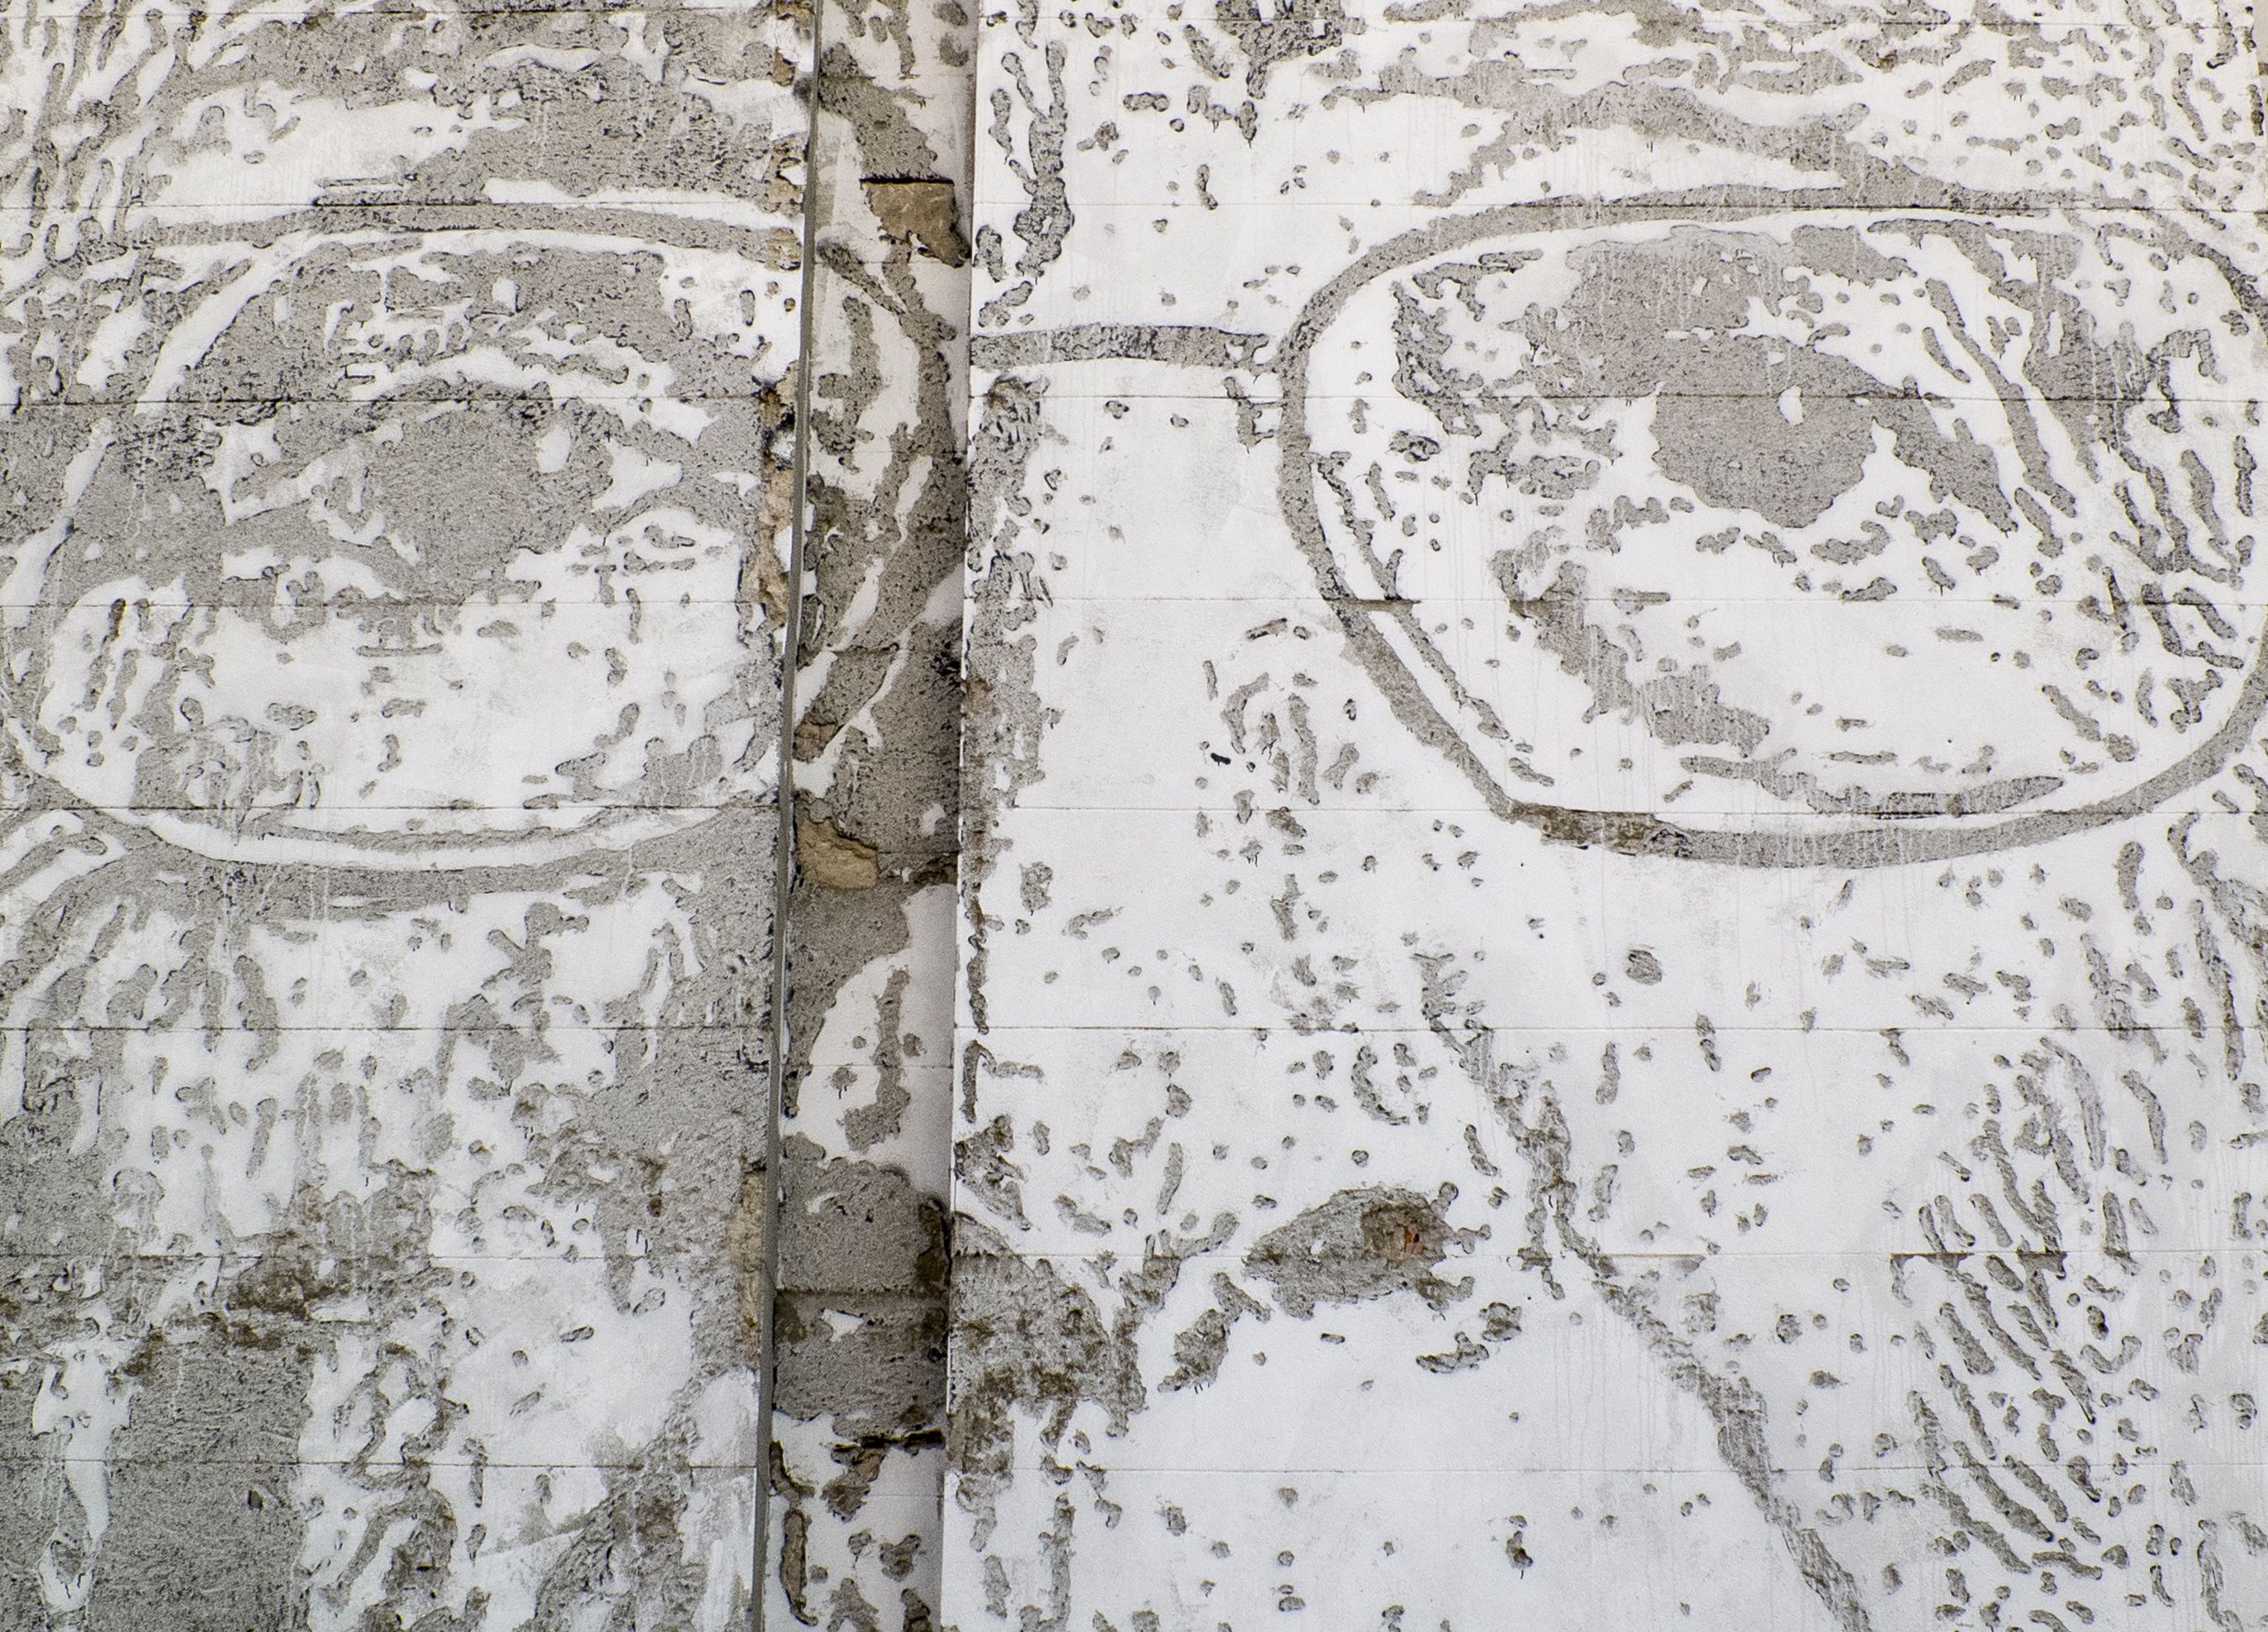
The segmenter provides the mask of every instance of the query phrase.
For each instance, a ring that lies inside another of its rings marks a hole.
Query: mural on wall
[[[1488,6],[1009,10],[986,18],[980,54],[967,726],[946,1621],[1204,1628],[1295,1610],[1348,1626],[1632,1625],[2241,1626],[2268,1612],[2256,1377],[2268,1325],[2258,1219],[2268,873],[2255,480],[2268,371],[2259,51],[2250,13],[2201,8]]]
[[[2268,657],[2255,556],[2268,381],[2268,110],[2251,13],[2186,0],[2033,7],[1291,0],[978,9],[951,0],[531,8],[20,2],[0,24],[0,1624],[44,1628],[1201,1628],[1298,1614],[1335,1627],[2240,1628],[2268,1621],[2258,1371],[2268,1343]]]

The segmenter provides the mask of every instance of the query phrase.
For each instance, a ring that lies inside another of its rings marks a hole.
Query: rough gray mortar
[[[1047,717],[1034,687],[1035,640],[1022,629],[1035,616],[1035,599],[1045,593],[1034,552],[1016,549],[1031,504],[1020,493],[1027,467],[1046,437],[1040,390],[1024,378],[1009,374],[990,384],[971,432],[968,457],[969,502],[968,580],[964,603],[967,701],[961,756],[961,843],[959,866],[966,930],[961,976],[974,1026],[980,1035],[988,1028],[986,942],[994,925],[981,904],[983,886],[1001,864],[1012,842],[995,827],[1022,790],[1044,776],[1038,754]],[[973,1061],[963,1061],[961,1091],[974,1107]]]
[[[119,1514],[101,1541],[102,1570],[86,1608],[98,1625],[172,1624],[193,1632],[232,1632],[244,1626],[305,1627],[307,1611],[296,1574],[302,1527],[290,1496],[298,1426],[277,1404],[304,1397],[317,1355],[303,1308],[255,1327],[216,1320],[199,1327],[149,1335],[124,1371],[142,1382],[133,1419],[114,1448],[113,1501]],[[200,1545],[184,1550],[180,1525],[195,1523]]]
[[[1003,325],[1034,295],[1039,281],[1059,258],[1075,218],[1063,177],[1063,156],[1068,132],[1068,103],[1064,87],[1067,52],[1063,40],[1051,34],[1043,46],[1038,43],[1038,8],[1027,4],[1012,26],[1027,48],[1040,53],[1037,65],[1012,49],[1001,55],[998,64],[1014,87],[1013,97],[1006,87],[996,85],[989,99],[990,121],[983,135],[995,145],[1028,202],[1012,218],[1011,229],[1024,246],[1013,264],[1021,281],[983,305],[976,313],[978,325]],[[981,229],[976,240],[978,254],[990,267],[1000,264],[1004,253],[997,232],[990,226]],[[1020,107],[1025,120],[1020,148],[1013,120]]]
[[[1148,1403],[1136,1344],[1140,1331],[1191,1259],[1219,1246],[1236,1229],[1235,1215],[1222,1214],[1207,1231],[1181,1235],[1163,1231],[1148,1244],[1141,1263],[1121,1278],[1119,1312],[1107,1320],[1086,1290],[1066,1279],[1048,1259],[1014,1252],[1007,1238],[965,1215],[957,1222],[952,1272],[953,1335],[948,1364],[947,1449],[957,1480],[954,1500],[976,1518],[971,1544],[981,1552],[991,1539],[996,1496],[1014,1475],[1019,1417],[1036,1416],[1039,1447],[1051,1458],[1081,1404],[1100,1406],[1117,1432]]]
[[[1453,1185],[1434,1199],[1404,1189],[1366,1186],[1341,1191],[1260,1238],[1244,1257],[1247,1270],[1272,1287],[1272,1295],[1285,1312],[1300,1320],[1311,1316],[1321,1303],[1357,1303],[1400,1292],[1413,1292],[1439,1311],[1460,1295],[1458,1289],[1432,1273],[1462,1235],[1449,1225],[1443,1211],[1456,1195]]]
[[[847,1443],[864,1452],[937,1437],[943,1402],[946,1253],[943,1203],[920,1192],[908,1174],[865,1162],[825,1158],[809,1141],[796,1137],[788,1142],[779,1303],[779,1408],[797,1417],[828,1417]],[[839,1338],[822,1313],[837,1309],[862,1319],[859,1328]],[[843,1518],[856,1516],[857,1502],[838,1499]]]

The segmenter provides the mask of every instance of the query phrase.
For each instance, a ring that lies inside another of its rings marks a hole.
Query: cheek
[[[436,829],[500,831],[578,823],[605,806],[715,804],[754,739],[752,645],[742,639],[738,608],[726,599],[655,598],[627,589],[609,599],[453,610],[411,648],[375,653],[353,626],[336,621],[298,660],[307,695],[324,697],[309,737],[328,761],[327,804],[370,810],[373,824],[415,832],[421,819]]]

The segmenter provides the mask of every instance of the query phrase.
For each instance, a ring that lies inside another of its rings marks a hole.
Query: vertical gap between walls
[[[805,142],[791,511],[778,725],[771,955],[758,1310],[760,1313],[755,1485],[753,1504],[753,1567],[750,1622],[753,1632],[764,1632],[767,1621],[777,1358],[775,1334],[784,1196],[782,1130],[788,1061],[789,910],[793,877],[796,685],[802,636],[817,278],[816,235],[821,207],[819,173],[822,21],[826,0],[813,0]]]

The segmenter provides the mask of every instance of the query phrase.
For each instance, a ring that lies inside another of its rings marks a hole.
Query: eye
[[[741,584],[751,541],[769,535],[786,440],[784,401],[759,379],[783,285],[757,267],[737,292],[721,256],[680,264],[666,241],[609,246],[586,232],[336,239],[288,266],[237,262],[153,309],[144,367],[165,412],[120,417],[80,452],[94,473],[9,643],[9,685],[46,772],[91,802],[145,812],[176,843],[227,855],[257,843],[407,831],[486,854],[497,845],[571,846],[593,810],[651,809],[664,827],[747,769],[760,726],[740,681],[749,621],[766,614]],[[468,766],[455,727],[468,695],[520,726]]]
[[[225,426],[218,477],[232,515],[228,548],[249,564],[276,558],[304,562],[335,585],[380,599],[453,602],[472,595],[511,593],[517,567],[602,530],[593,509],[612,482],[611,439],[595,411],[582,404],[396,397],[363,404],[292,403],[259,423]]]
[[[560,556],[538,573],[551,592],[602,598],[608,559],[664,560],[673,570],[746,528],[746,493],[761,486],[784,428],[765,423],[747,386],[762,311],[751,289],[736,303],[703,284],[704,327],[688,325],[690,275],[642,243],[615,253],[446,234],[433,239],[328,248],[277,274],[268,289],[234,302],[218,336],[174,384],[173,395],[204,409],[195,486],[218,496],[217,527],[204,493],[189,492],[172,526],[155,516],[152,547],[209,558],[180,567],[196,576],[313,572],[364,611],[392,603],[450,606],[470,597],[525,595],[531,558]]]
[[[1377,635],[1381,682],[1419,687],[1515,797],[1628,811],[1684,798],[1707,815],[1782,807],[1837,819],[1977,819],[2054,797],[2085,803],[2184,764],[2240,705],[2260,638],[2241,584],[2252,552],[2256,448],[2229,380],[2264,361],[2233,273],[2129,219],[1878,221],[1842,226],[1796,217],[1532,232],[1506,212],[1502,238],[1441,257],[1437,236],[1406,239],[1418,257],[1339,294],[1307,357],[1304,418],[1288,439],[1314,493],[1286,501]],[[1880,653],[1897,681],[1858,695],[1814,653]]]

